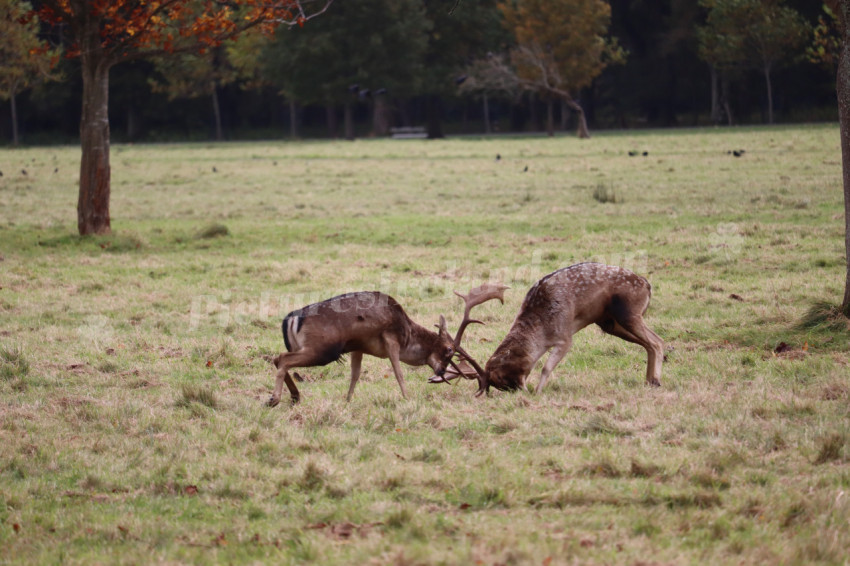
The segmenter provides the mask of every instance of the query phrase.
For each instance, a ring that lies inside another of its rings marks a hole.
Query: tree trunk
[[[338,137],[338,129],[336,109],[333,104],[328,103],[325,107],[326,121],[328,132],[329,137],[334,139]]]
[[[548,136],[553,138],[554,134],[554,101],[550,96],[546,102],[547,109],[546,130]]]
[[[297,139],[298,133],[297,123],[298,117],[297,106],[296,102],[292,99],[290,99],[288,104],[289,108],[289,137],[293,140]]]
[[[489,99],[486,91],[483,95],[483,106],[484,118],[485,134],[492,134],[490,115],[489,103]]]
[[[772,86],[770,74],[770,65],[765,65],[764,69],[764,73],[766,84],[767,93],[768,111],[768,123],[773,125],[774,121],[774,114],[773,101]]]
[[[726,114],[728,126],[734,126],[734,121],[730,102],[729,83],[727,76],[721,76],[721,94],[722,106]]]
[[[714,66],[710,66],[711,103],[710,118],[715,125],[719,124],[722,117],[721,114],[719,88],[719,82],[718,73]]]
[[[110,133],[108,117],[108,93],[110,64],[105,57],[100,46],[99,30],[96,25],[84,35],[81,42],[81,59],[83,90],[80,127],[81,145],[81,166],[79,183],[78,216],[78,228],[80,235],[107,234],[111,232],[109,209],[110,191]]]
[[[344,107],[344,136],[346,140],[355,140],[355,135],[353,121],[353,110],[351,102],[345,102]]]
[[[215,82],[213,81],[212,86],[212,98],[215,128],[215,137],[216,141],[223,141],[224,139],[221,116],[220,104],[219,101],[218,90]]]
[[[136,115],[133,108],[130,106],[127,110],[127,117],[126,132],[127,140],[131,142],[136,140],[137,135],[138,131],[138,127]]]
[[[537,132],[541,131],[543,129],[539,116],[537,105],[537,95],[532,91],[529,95],[529,100],[530,120],[532,124],[532,128]]]
[[[373,132],[375,136],[386,136],[389,134],[390,126],[390,116],[391,110],[386,95],[375,95],[373,106]]]
[[[589,133],[586,116],[584,110],[579,107],[577,111],[578,123],[577,134],[580,139],[588,139],[591,137]]]
[[[559,95],[567,106],[576,113],[578,122],[577,131],[577,136],[581,139],[589,139],[590,137],[585,111],[570,95],[567,91],[556,89],[552,89],[552,93]]]
[[[428,139],[439,139],[444,137],[441,120],[441,101],[439,95],[428,95],[426,102],[426,107],[427,135]]]
[[[18,121],[16,103],[16,95],[14,87],[10,94],[12,137],[12,142],[14,146],[19,146],[19,140]]]
[[[844,296],[841,309],[845,316],[850,317],[850,22],[848,18],[850,14],[850,0],[841,0],[839,5],[845,26],[837,73],[837,95],[839,114],[840,133],[842,156],[843,186],[845,213],[845,254],[846,272]]]
[[[561,99],[560,112],[560,131],[566,131],[568,127],[569,119],[569,109],[565,101]]]

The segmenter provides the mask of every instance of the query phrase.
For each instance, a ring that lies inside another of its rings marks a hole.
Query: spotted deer
[[[279,404],[284,383],[289,390],[293,404],[300,400],[300,394],[289,372],[294,368],[323,366],[339,360],[347,353],[351,358],[351,377],[347,397],[350,402],[360,375],[363,354],[389,359],[403,397],[407,398],[400,361],[411,366],[428,365],[434,370],[434,377],[442,376],[450,365],[458,375],[463,372],[452,360],[462,333],[468,324],[478,322],[469,318],[470,308],[492,299],[503,301],[504,287],[481,286],[469,293],[472,299],[467,301],[463,320],[455,339],[449,335],[444,317],[440,316],[437,332],[430,331],[411,320],[399,303],[390,296],[376,291],[349,293],[301,308],[286,315],[282,323],[283,340],[287,351],[274,358],[273,363],[277,369],[275,388],[267,405],[273,407]]]
[[[487,393],[490,386],[503,390],[527,390],[526,379],[536,363],[547,351],[551,351],[542,371],[536,391],[541,391],[549,379],[553,370],[571,348],[573,334],[595,322],[604,332],[642,346],[648,353],[646,381],[649,385],[660,386],[664,344],[661,338],[648,328],[643,319],[651,298],[651,285],[646,279],[620,267],[591,263],[580,263],[554,272],[543,277],[528,292],[508,333],[487,362],[484,369],[460,347],[462,332],[458,333],[456,352],[473,367],[449,370],[441,376],[433,376],[430,382],[444,382],[461,376],[478,379],[479,387],[476,396]]]

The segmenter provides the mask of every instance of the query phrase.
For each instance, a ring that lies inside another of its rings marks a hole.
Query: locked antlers
[[[464,332],[469,324],[483,324],[481,321],[469,318],[472,308],[490,300],[497,299],[504,305],[504,293],[509,287],[499,283],[486,283],[470,290],[468,294],[464,295],[455,291],[454,293],[464,301],[465,305],[463,319],[454,338],[454,349],[459,357],[459,363],[450,362],[453,370],[439,377],[432,377],[429,381],[433,383],[447,382],[462,376],[468,379],[479,378],[479,392],[484,390],[486,385],[484,371],[476,361],[462,348],[461,343]]]

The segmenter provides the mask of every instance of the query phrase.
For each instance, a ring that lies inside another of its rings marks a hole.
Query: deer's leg
[[[349,390],[347,396],[347,402],[350,402],[354,392],[355,387],[360,376],[362,357],[362,352],[356,351],[351,353],[351,378]]]
[[[300,400],[300,394],[295,384],[286,368],[282,368],[277,372],[275,388],[271,397],[266,404],[270,407],[274,407],[279,404],[282,392],[283,384],[285,383],[290,392],[291,398],[293,403],[298,403]]]
[[[283,353],[275,360],[275,364],[278,369],[276,376],[276,381],[273,393],[266,405],[273,407],[279,404],[284,383],[285,383],[290,393],[293,404],[299,402],[300,398],[300,394],[292,378],[289,373],[289,369],[296,367],[308,367],[314,364],[312,353],[300,351]]]
[[[641,317],[633,317],[629,319],[607,321],[599,325],[605,332],[630,342],[638,344],[645,348],[648,355],[646,380],[649,385],[661,386],[661,366],[663,359],[663,340],[647,326]]]
[[[400,353],[400,348],[398,343],[392,339],[385,338],[386,350],[389,358],[396,378],[402,393],[403,398],[407,399],[402,370],[400,365],[400,361],[399,357]]]
[[[541,391],[546,384],[551,375],[552,371],[569,351],[571,347],[571,338],[565,342],[555,345],[552,349],[542,371],[540,380],[535,392]]]

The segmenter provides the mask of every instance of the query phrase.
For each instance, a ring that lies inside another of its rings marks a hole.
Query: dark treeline
[[[345,70],[336,71],[340,78],[327,102],[304,95],[287,97],[281,81],[264,76],[269,66],[257,65],[253,77],[222,81],[214,90],[225,139],[287,139],[294,131],[298,137],[345,137],[347,115],[354,138],[387,133],[376,125],[375,105],[385,107],[389,126],[423,126],[437,118],[445,135],[485,132],[484,109],[481,98],[460,94],[452,78],[462,73],[465,62],[508,47],[511,35],[501,27],[495,0],[463,0],[457,10],[488,11],[488,17],[475,19],[474,25],[492,27],[464,44],[470,31],[450,20],[445,7],[454,3],[419,1],[421,14],[428,19],[421,32],[429,38],[419,46],[420,61],[394,73],[417,75],[393,85],[391,80],[353,87]],[[612,0],[610,33],[628,53],[624,63],[608,67],[588,87],[575,94],[585,110],[591,129],[689,126],[711,124],[711,69],[699,56],[695,28],[706,22],[706,11],[697,0]],[[181,97],[153,85],[168,81],[161,66],[149,60],[115,66],[110,75],[110,121],[113,142],[205,140],[217,138],[213,96]],[[78,138],[81,97],[79,62],[73,59],[60,62],[62,80],[42,85],[17,96],[17,111],[22,142],[29,144],[74,142]],[[837,120],[834,69],[806,61],[801,48],[799,56],[789,58],[773,72],[774,111],[777,123]],[[488,99],[490,126],[496,132],[528,132],[545,130],[546,104],[532,93],[517,98],[498,96]],[[767,103],[763,76],[755,69],[738,72],[729,84],[728,96],[734,124],[767,124]],[[786,0],[784,4],[796,10],[813,26],[823,13],[820,2],[809,0]],[[0,103],[0,144],[10,143],[12,128],[8,100]],[[343,51],[353,58],[361,31],[353,25],[341,28],[359,36],[347,39],[334,27],[335,41],[350,43]],[[574,129],[574,116],[557,106],[555,119],[560,129]],[[290,41],[299,30],[282,30],[268,50]],[[339,0],[330,11],[351,9],[369,4]],[[405,66],[402,55],[387,54],[387,62]],[[364,55],[378,60],[383,55],[366,51]],[[267,51],[257,58],[270,59]],[[333,25],[329,11],[326,25]],[[319,17],[308,26],[321,24]]]

